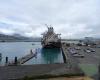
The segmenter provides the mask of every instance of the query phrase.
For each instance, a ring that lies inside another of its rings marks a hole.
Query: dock
[[[68,64],[69,65],[79,66],[78,65],[78,63],[77,65],[78,61],[79,60],[75,59],[76,58],[72,56],[68,51],[68,46],[67,48],[66,43],[63,43],[62,45],[62,49],[61,47],[64,58],[64,62]]]
[[[64,44],[63,43],[61,48],[63,57],[64,63],[67,63],[68,61],[68,55],[66,54],[66,50],[64,49],[66,49]]]
[[[60,49],[62,49],[63,57],[65,57],[65,59],[64,63],[47,64],[42,64],[26,65],[19,65],[24,63],[33,57],[36,57],[34,56],[38,53],[36,53],[31,50],[30,52],[31,53],[23,57],[18,59],[18,65],[14,66],[0,66],[0,80],[22,80],[26,79],[27,78],[25,77],[30,78],[34,80],[37,79],[37,80],[41,79],[46,80],[43,78],[47,78],[62,77],[71,77],[76,76],[80,77],[80,76],[84,77],[85,76],[83,71],[77,66],[79,65],[76,65],[76,60],[75,62],[74,58],[70,58],[73,57],[66,51],[68,51],[66,45],[64,44],[62,44],[62,48]],[[14,61],[13,63],[10,65],[14,65]]]
[[[100,48],[95,47],[91,46],[79,46],[75,44],[73,46],[72,43],[69,47],[65,45],[67,44],[65,43],[62,47],[62,49],[65,49],[63,50],[66,56],[67,53],[67,56],[69,59],[70,60],[73,62],[76,62],[76,64],[91,64],[98,65],[100,62],[100,56],[99,58],[100,54]],[[76,49],[77,53],[79,56],[74,56],[77,54],[71,54],[69,50],[67,49],[69,49],[72,48]],[[92,50],[92,52],[88,51],[90,52],[86,51],[87,50],[90,49]],[[80,57],[83,56],[85,57]],[[78,50],[78,48],[79,48],[79,49]],[[70,57],[71,57],[71,58],[70,59]],[[75,61],[72,61],[73,60]]]
[[[25,55],[25,56],[18,59],[16,64],[14,60],[9,62],[8,64],[5,64],[9,66],[15,65],[19,65],[23,64],[34,57],[38,56],[37,55],[37,51],[35,49],[34,53],[31,48],[30,53],[30,54]]]
[[[61,63],[59,64],[42,64],[28,65],[24,65],[10,66],[0,66],[0,80],[23,80],[26,78],[24,77],[32,78],[32,80],[36,80],[35,79],[37,80],[42,78],[44,80],[44,78],[45,78],[60,77],[58,76],[62,77],[61,76],[65,77],[78,76],[84,76],[84,75],[81,70],[77,67],[78,68],[72,68],[70,69],[66,63]]]
[[[81,46],[74,44],[70,44],[70,46],[66,46],[66,43],[62,44],[62,46],[63,55],[65,55],[66,59],[65,58],[66,65],[67,63],[69,67],[73,67],[71,66],[82,68],[80,69],[84,71],[84,74],[88,75],[86,76],[91,76],[94,80],[98,80],[100,79],[96,79],[100,76],[97,74],[99,74],[98,70],[98,66],[100,62],[100,56],[99,58],[100,54],[100,48],[99,47],[91,46]],[[88,69],[91,69],[92,72],[92,67],[95,71],[94,70],[92,75],[86,72],[87,69],[87,71],[91,71]],[[70,52],[70,49],[74,49],[78,52],[73,54]],[[85,65],[86,67],[85,66],[86,69],[85,71],[83,68]],[[90,50],[88,49],[92,50],[88,52],[85,50]],[[77,53],[78,56],[76,56]],[[90,67],[88,66],[91,65]],[[85,57],[82,57],[83,56]]]

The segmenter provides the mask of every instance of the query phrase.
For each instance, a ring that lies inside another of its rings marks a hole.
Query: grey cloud
[[[29,1],[25,0],[3,0],[5,1],[1,1],[0,6],[0,11],[1,15],[0,18],[0,23],[5,22],[6,24],[10,24],[12,26],[7,26],[10,28],[7,30],[11,30],[15,32],[15,33],[19,33],[23,35],[30,36],[40,36],[41,33],[46,30],[46,26],[45,28],[44,24],[50,24],[53,26],[54,26],[56,32],[58,33],[62,33],[62,37],[71,38],[75,38],[87,36],[93,36],[95,37],[99,35],[99,33],[100,27],[99,29],[100,23],[99,25],[100,21],[100,4],[99,6],[100,1],[98,0],[27,0]],[[7,25],[2,25],[5,26]]]

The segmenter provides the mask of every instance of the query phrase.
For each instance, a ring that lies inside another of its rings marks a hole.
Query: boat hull
[[[42,47],[45,48],[61,48],[61,42],[51,42],[51,43],[47,45],[43,44]]]

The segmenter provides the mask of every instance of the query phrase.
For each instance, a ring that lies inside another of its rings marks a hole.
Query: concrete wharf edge
[[[64,48],[64,46],[63,44],[61,48],[62,52],[64,63],[67,63],[67,60],[68,58]]]
[[[68,50],[68,46],[67,48],[66,43],[62,44],[62,47],[61,48],[64,61],[64,63],[68,63],[66,64],[74,66],[78,67],[78,62],[79,62],[76,58],[72,56]]]
[[[32,65],[28,65],[14,66],[1,66],[0,69],[0,80],[9,80],[13,79],[11,80],[16,79],[20,79],[26,77],[24,76],[36,78],[40,76],[44,77],[47,76],[52,76],[50,77],[55,76],[59,76],[64,75],[69,76],[67,75],[72,75],[81,76],[79,75],[83,76],[85,74],[78,68],[74,68],[76,67],[71,68],[64,63],[59,63],[61,64],[42,64]]]

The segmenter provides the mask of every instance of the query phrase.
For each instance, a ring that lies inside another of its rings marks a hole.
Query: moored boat
[[[41,39],[41,43],[43,48],[60,48],[61,46],[61,39],[60,35],[62,34],[56,34],[54,31],[53,27],[48,27],[47,25],[48,31],[43,33],[42,36],[43,34],[43,38]]]

